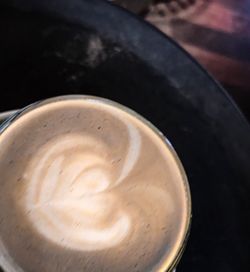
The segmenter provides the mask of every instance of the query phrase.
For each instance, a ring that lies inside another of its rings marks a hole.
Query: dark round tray
[[[78,93],[102,96],[119,102],[137,111],[155,124],[171,141],[183,163],[189,179],[193,204],[193,219],[191,233],[187,247],[177,272],[186,271],[196,272],[217,271],[249,271],[250,227],[250,169],[249,165],[250,143],[250,129],[247,122],[222,88],[188,55],[172,41],[151,26],[125,11],[105,2],[94,0],[15,0],[2,1],[0,3],[0,111],[19,108],[40,99],[63,94]]]

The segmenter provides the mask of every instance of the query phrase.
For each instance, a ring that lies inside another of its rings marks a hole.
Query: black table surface
[[[158,127],[170,140],[177,152],[187,172],[191,189],[193,208],[193,220],[190,238],[186,250],[177,271],[219,271],[249,271],[250,227],[249,213],[250,171],[249,165],[250,143],[250,129],[247,122],[221,87],[191,58],[172,41],[151,26],[123,10],[101,1],[67,0],[42,1],[34,0],[19,1],[3,1],[0,10],[0,111],[19,108],[37,100],[57,95],[79,93],[102,96],[119,102],[137,111]],[[18,8],[10,8],[11,4]]]

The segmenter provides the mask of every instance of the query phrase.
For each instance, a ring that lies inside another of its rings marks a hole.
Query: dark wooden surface
[[[186,50],[192,55],[220,82],[221,82],[233,97],[247,117],[250,118],[250,0],[173,0],[171,1],[157,1],[158,3],[151,6],[149,10],[145,15],[145,19],[152,23],[175,40]]]

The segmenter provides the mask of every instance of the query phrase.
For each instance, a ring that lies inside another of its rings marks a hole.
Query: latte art
[[[31,164],[28,171],[25,176],[28,182],[25,201],[25,205],[30,219],[39,232],[49,239],[61,245],[79,250],[100,250],[114,246],[121,242],[129,233],[131,228],[131,219],[129,215],[125,210],[118,208],[122,198],[116,190],[129,174],[136,162],[139,155],[141,142],[139,133],[135,127],[130,124],[126,124],[129,141],[127,153],[119,175],[115,179],[111,174],[113,170],[112,163],[112,159],[107,157],[109,151],[107,146],[93,137],[89,136],[73,135],[63,136],[49,142],[39,150]]]
[[[179,253],[187,232],[187,225],[189,213],[188,190],[180,167],[171,148],[156,130],[134,113],[105,100],[86,97],[71,97],[60,99],[52,99],[37,105],[20,116],[0,134],[0,186],[0,264],[6,272],[44,272],[89,271],[94,272],[107,271],[112,272],[165,271],[171,267]]]

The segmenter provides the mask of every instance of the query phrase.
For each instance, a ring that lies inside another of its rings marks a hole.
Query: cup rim
[[[187,176],[181,161],[178,155],[170,141],[167,138],[156,126],[144,117],[132,109],[119,103],[109,99],[101,97],[90,95],[77,94],[73,95],[67,95],[57,96],[41,100],[31,104],[19,110],[15,111],[11,111],[12,114],[0,125],[0,135],[14,122],[24,115],[35,109],[48,104],[61,101],[72,100],[91,100],[99,103],[103,103],[107,105],[112,106],[121,110],[131,115],[137,119],[151,129],[161,140],[163,144],[167,147],[171,154],[174,159],[181,176],[185,191],[186,199],[187,210],[187,214],[184,231],[181,240],[175,253],[170,261],[166,262],[163,260],[159,268],[156,269],[156,271],[161,272],[170,272],[176,267],[180,260],[182,256],[186,246],[189,237],[191,225],[192,217],[192,204],[190,188]],[[2,255],[0,251],[0,268],[3,264]]]

